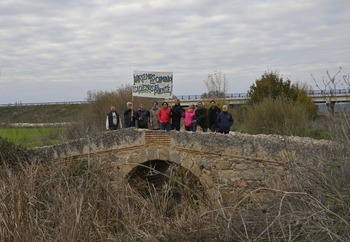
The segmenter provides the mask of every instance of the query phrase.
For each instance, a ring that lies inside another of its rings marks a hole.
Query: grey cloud
[[[44,0],[24,1],[14,0],[7,3],[0,3],[0,27],[2,48],[0,52],[0,103],[23,101],[55,99],[60,100],[84,99],[88,90],[109,90],[124,84],[132,84],[132,73],[134,69],[162,71],[173,71],[175,79],[174,88],[176,94],[199,94],[205,91],[203,81],[211,71],[219,69],[227,73],[230,81],[229,92],[245,92],[266,69],[276,70],[292,79],[312,82],[310,74],[322,73],[331,68],[343,66],[345,72],[350,73],[348,59],[350,51],[348,44],[350,24],[347,20],[350,12],[350,2],[346,0],[295,1],[261,0],[245,1],[240,0],[206,1],[172,1],[168,0],[156,1],[129,0],[125,1],[100,0],[92,1],[64,1]],[[48,91],[36,92],[33,84],[37,84]],[[194,83],[189,89],[188,82]]]

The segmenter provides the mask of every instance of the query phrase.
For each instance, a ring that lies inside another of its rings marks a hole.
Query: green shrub
[[[288,79],[284,80],[277,72],[268,71],[263,74],[260,79],[257,79],[255,83],[251,86],[248,92],[249,98],[249,104],[254,105],[263,102],[266,98],[274,100],[278,98],[283,98],[294,102],[300,105],[304,106],[308,116],[312,119],[317,113],[317,109],[316,105],[312,101],[311,97],[306,94],[306,90],[308,89],[307,85],[291,84],[291,81]]]
[[[307,134],[309,122],[309,117],[307,112],[304,106],[289,100],[283,98],[277,97],[275,100],[267,98],[260,103],[249,106],[244,114],[243,121],[244,123],[242,128],[244,133],[245,132],[252,134],[272,134],[287,135],[304,136]]]

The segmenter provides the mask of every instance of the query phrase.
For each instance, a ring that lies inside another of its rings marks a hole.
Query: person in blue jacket
[[[230,127],[233,125],[234,121],[232,116],[231,113],[228,112],[228,107],[225,105],[223,105],[222,108],[222,112],[219,113],[216,121],[219,133],[228,134],[230,130]]]

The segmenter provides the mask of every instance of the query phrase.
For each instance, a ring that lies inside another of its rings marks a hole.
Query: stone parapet
[[[179,165],[188,170],[196,176],[208,193],[226,201],[232,201],[237,199],[237,194],[243,194],[253,189],[263,187],[283,189],[290,180],[291,170],[296,169],[300,172],[304,172],[304,165],[319,167],[327,163],[335,162],[335,152],[339,152],[342,148],[329,141],[306,138],[271,135],[250,135],[238,133],[231,133],[227,135],[215,133],[196,133],[181,131],[153,131],[130,128],[106,132],[58,145],[29,149],[28,154],[44,162],[66,159],[74,160],[96,158],[109,162],[126,178],[136,167],[150,161],[164,161]]]

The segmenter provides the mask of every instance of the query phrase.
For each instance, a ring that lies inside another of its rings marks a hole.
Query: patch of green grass
[[[0,128],[0,137],[7,139],[15,143],[15,144],[30,148],[31,147],[36,147],[48,145],[58,144],[59,142],[58,138],[61,130],[61,128],[53,127],[19,128],[7,127],[5,128]]]
[[[10,124],[11,123],[47,123],[66,122],[70,122],[75,121],[76,117],[80,114],[87,104],[58,104],[56,105],[46,105],[20,106],[22,105],[14,106],[4,106],[0,107],[0,123]]]

